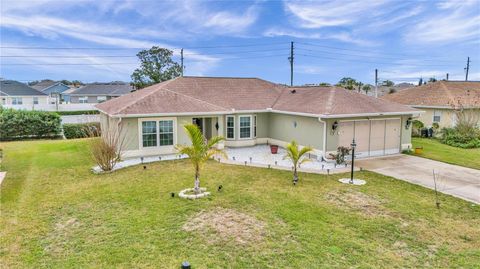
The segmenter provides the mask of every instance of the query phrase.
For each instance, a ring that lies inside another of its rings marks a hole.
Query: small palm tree
[[[224,140],[224,138],[220,136],[216,136],[207,141],[200,130],[197,125],[193,124],[186,124],[184,128],[190,139],[192,144],[190,146],[184,145],[176,145],[175,148],[180,154],[184,154],[188,156],[194,167],[195,171],[195,176],[194,191],[196,194],[200,193],[200,170],[203,164],[209,159],[218,154],[226,156],[225,152],[215,147],[218,143]]]
[[[313,150],[312,148],[307,146],[302,148],[303,149],[299,150],[299,147],[296,141],[293,140],[292,142],[287,145],[286,150],[286,154],[283,159],[289,159],[293,164],[293,184],[296,185],[298,181],[298,177],[297,168],[303,163],[310,161],[310,160],[304,157],[305,154],[310,152]]]

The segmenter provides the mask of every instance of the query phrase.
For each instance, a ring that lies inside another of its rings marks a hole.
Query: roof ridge
[[[176,92],[165,88],[165,89],[162,90],[168,91],[172,93],[186,97],[200,102],[205,103],[212,106],[222,109],[228,110],[228,108],[222,107],[208,102],[191,96],[181,93]]]
[[[330,89],[327,101],[326,109],[327,113],[331,114],[330,113],[333,108],[333,102],[336,91],[340,90],[335,87],[331,87],[331,89]]]
[[[155,93],[160,90],[166,85],[167,85],[176,80],[179,77],[173,78],[175,79],[164,81],[165,82],[167,82],[163,85],[161,85],[155,84],[159,86],[158,87],[153,89],[151,92],[142,97],[138,99],[133,100],[130,104],[125,106],[119,110],[111,114],[113,114],[118,113],[130,107],[136,103]],[[143,89],[141,89],[137,91],[141,91]],[[163,82],[159,82],[162,83],[164,83]],[[154,86],[153,84],[152,86]]]
[[[279,95],[278,93],[278,95],[274,101],[271,107],[272,108],[274,108],[284,93],[286,89],[287,91],[288,89],[288,88],[282,85],[278,84],[275,86],[278,87],[282,90],[281,91]],[[281,89],[282,87],[284,89]]]

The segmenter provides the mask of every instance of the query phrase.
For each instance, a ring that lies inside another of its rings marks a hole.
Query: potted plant
[[[278,152],[278,145],[270,145],[271,153],[273,154],[277,154]]]

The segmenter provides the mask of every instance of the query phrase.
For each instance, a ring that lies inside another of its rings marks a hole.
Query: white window
[[[12,97],[12,105],[22,105],[23,103],[23,101],[21,97]]]
[[[257,136],[257,117],[255,114],[254,119],[254,123],[253,121],[254,127],[254,138],[258,137]]]
[[[246,139],[251,138],[252,134],[252,117],[250,116],[240,116],[239,119],[239,125],[240,139]]]
[[[33,104],[35,105],[39,104],[39,100],[38,97],[33,97]]]
[[[78,98],[79,102],[80,103],[88,103],[88,96],[83,96]]]
[[[227,129],[226,127],[227,135],[227,139],[234,139],[235,137],[235,117],[233,116],[227,116]]]
[[[435,122],[437,123],[441,121],[441,119],[442,111],[438,110],[434,110],[433,120],[434,124]]]
[[[157,145],[157,132],[156,121],[143,121],[142,124],[142,135],[143,147],[156,147]]]
[[[100,103],[105,102],[107,100],[107,96],[97,96],[97,102]]]
[[[6,103],[6,98],[2,98],[1,102],[4,106]]]
[[[159,136],[160,146],[164,146],[173,145],[173,135],[174,137],[173,130],[173,120],[163,120],[159,121]]]

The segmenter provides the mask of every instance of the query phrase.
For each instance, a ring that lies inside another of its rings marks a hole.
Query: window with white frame
[[[35,105],[39,104],[39,100],[38,97],[33,97],[33,104]]]
[[[227,139],[234,139],[235,137],[235,117],[233,116],[227,116],[226,120],[227,122],[226,127],[227,135]]]
[[[174,141],[173,136],[174,136],[173,129],[173,120],[162,120],[160,121],[159,122],[159,138],[160,146],[164,146],[173,145]]]
[[[22,105],[23,103],[23,101],[21,97],[12,97],[12,105]]]
[[[97,102],[100,103],[105,102],[107,100],[107,96],[97,96]]]
[[[257,117],[255,114],[254,119],[254,123],[253,121],[254,127],[254,136],[256,139],[257,135]]]
[[[241,139],[250,138],[251,138],[251,129],[252,121],[251,123],[252,117],[250,116],[241,116],[239,117],[239,121],[240,129],[239,127],[240,137]]]
[[[80,103],[88,103],[88,96],[83,96],[78,98],[79,102]]]
[[[434,124],[435,122],[437,123],[441,121],[441,119],[442,111],[438,110],[434,110],[433,120]]]
[[[1,100],[1,104],[4,105],[6,104],[6,98],[2,98]]]
[[[155,121],[143,121],[142,124],[142,139],[143,147],[156,147],[157,145],[157,122]]]

